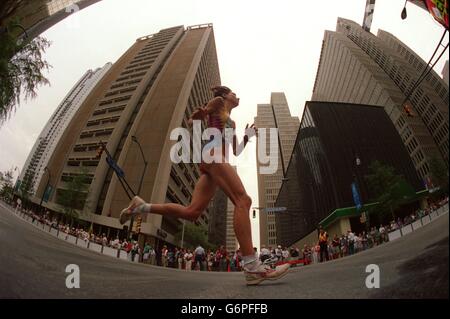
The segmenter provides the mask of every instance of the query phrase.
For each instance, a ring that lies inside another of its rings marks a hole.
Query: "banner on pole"
[[[44,194],[43,199],[44,202],[48,202],[49,199],[53,189],[51,185],[48,185],[46,189]]]
[[[354,181],[351,185],[353,197],[354,202],[357,209],[358,210],[360,210],[362,207],[362,205],[359,192],[358,191],[357,186],[355,182]]]
[[[425,3],[429,12],[434,18],[437,21],[442,25],[448,30],[449,29],[448,10],[448,0],[425,0]]]
[[[118,165],[110,155],[108,154],[106,158],[106,160],[108,164],[116,173],[119,177],[124,178],[125,175],[124,172]]]

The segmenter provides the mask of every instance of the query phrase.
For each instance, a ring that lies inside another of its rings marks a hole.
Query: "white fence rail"
[[[393,231],[388,234],[389,238],[389,241],[395,240],[420,228],[434,220],[445,214],[449,212],[449,207],[448,203],[429,214],[419,219],[417,219],[411,223],[403,226],[402,228]]]
[[[15,210],[14,212],[17,216],[30,223],[53,236],[70,243],[96,252],[102,254],[115,258],[119,258],[125,260],[131,261],[131,254],[130,254],[123,250],[106,246],[68,234],[63,231],[59,230],[28,215],[20,211]],[[139,254],[136,254],[133,262],[138,263],[140,259]]]

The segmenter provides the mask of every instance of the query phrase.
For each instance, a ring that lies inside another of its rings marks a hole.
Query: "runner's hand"
[[[254,123],[249,128],[249,124],[247,124],[245,130],[245,137],[246,135],[248,140],[252,138],[254,136],[258,137],[258,130]]]

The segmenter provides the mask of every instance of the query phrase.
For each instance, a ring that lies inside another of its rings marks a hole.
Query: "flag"
[[[353,182],[351,185],[353,197],[354,202],[357,209],[358,210],[360,210],[362,207],[361,198],[360,200],[360,195],[357,188],[356,182]]]
[[[43,200],[44,202],[48,202],[49,199],[52,191],[52,189],[51,185],[48,185],[44,193]]]
[[[124,172],[118,165],[114,160],[108,153],[106,159],[106,160],[108,164],[116,173],[119,177],[124,178],[125,175]]]
[[[434,18],[437,22],[438,22],[448,30],[449,29],[448,10],[448,0],[425,0],[425,3],[429,12]]]

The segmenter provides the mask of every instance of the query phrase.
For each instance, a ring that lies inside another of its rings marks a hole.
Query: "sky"
[[[209,23],[213,23],[218,58],[222,84],[230,87],[240,98],[240,105],[232,113],[239,135],[247,123],[253,124],[258,104],[269,103],[271,92],[285,92],[292,116],[301,117],[305,102],[310,100],[319,60],[324,30],[335,31],[338,16],[362,24],[366,0],[331,0],[317,1],[295,0],[230,0],[226,1],[206,0],[103,0],[70,16],[41,34],[53,43],[43,57],[53,66],[46,74],[52,85],[38,88],[38,98],[22,102],[8,121],[0,127],[0,171],[23,166],[34,143],[49,118],[66,94],[87,70],[103,66],[106,62],[115,62],[139,37],[155,33],[162,29],[180,25],[188,26]],[[414,50],[428,62],[443,32],[443,28],[425,11],[409,3],[407,20],[401,20],[400,15],[405,0],[377,0],[371,31],[375,35],[379,28],[390,32]],[[237,161],[238,172],[247,191],[253,200],[253,206],[258,206],[257,175],[255,157],[256,148],[254,139],[247,147],[246,153]],[[252,219],[252,233],[255,247],[259,247],[259,218]],[[446,59],[442,59],[434,69],[440,75]]]

